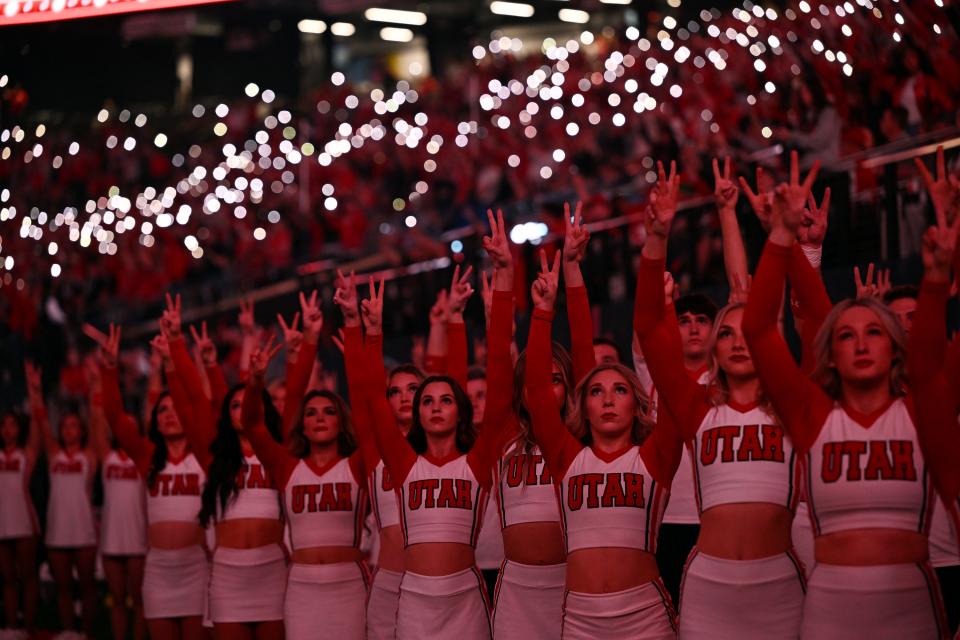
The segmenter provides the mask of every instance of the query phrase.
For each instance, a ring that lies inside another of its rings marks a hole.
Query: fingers
[[[454,272],[452,280],[451,287],[455,287],[458,283],[460,278],[460,267],[459,263],[456,263]]]
[[[714,183],[716,184],[721,181],[721,176],[719,168],[718,160],[714,157],[712,160],[712,167],[714,178]]]
[[[467,268],[461,277],[457,284],[461,284],[460,285],[468,283],[473,271],[473,266],[469,264]]]
[[[830,187],[827,187],[824,192],[823,198],[819,208],[824,217],[828,216],[831,195],[831,191]]]
[[[801,187],[806,191],[809,192],[816,179],[816,178],[821,166],[821,162],[819,160],[815,160]]]
[[[854,266],[854,274],[856,287],[858,292],[864,287],[861,277],[860,271],[858,266]]]
[[[551,268],[551,273],[558,277],[559,277],[560,268],[561,260],[561,251],[555,251],[554,257],[553,264]]]
[[[492,237],[496,237],[498,232],[497,225],[492,209],[487,209],[487,217]]]
[[[578,229],[582,227],[582,210],[583,202],[578,200],[576,203],[574,211],[574,220],[575,224]]]
[[[667,179],[665,172],[664,167],[662,162],[658,160],[657,162],[658,180],[660,183],[666,185]]]
[[[868,264],[868,268],[866,278],[866,284],[869,286],[873,284],[874,278],[875,265],[872,262]]]
[[[282,329],[284,334],[287,334],[290,330],[283,317],[279,312],[277,315],[277,319]]]
[[[500,237],[504,240],[506,239],[505,225],[503,213],[502,209],[498,209],[497,212],[498,232]]]
[[[739,184],[746,194],[749,201],[753,203],[758,200],[758,195],[752,189],[747,180],[743,177],[739,175],[738,180]]]
[[[918,169],[927,189],[930,190],[933,186],[934,180],[922,159],[918,157],[914,159],[914,164]]]
[[[672,191],[676,191],[679,186],[679,176],[677,173],[676,160],[671,160],[670,166],[669,183]]]
[[[201,338],[200,336],[193,325],[190,326],[190,331],[192,336],[195,343],[199,345],[201,342]]]

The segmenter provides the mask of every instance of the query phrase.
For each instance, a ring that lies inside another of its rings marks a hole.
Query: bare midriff
[[[281,544],[283,540],[283,522],[276,519],[254,518],[241,518],[216,523],[216,541],[218,546],[236,549],[250,549],[275,544]]]
[[[654,555],[643,550],[617,547],[599,547],[573,551],[567,557],[566,588],[571,591],[596,594],[609,593],[625,590],[654,581],[660,576]]]
[[[518,563],[529,565],[554,565],[564,563],[566,559],[566,553],[560,524],[556,522],[532,522],[511,525],[502,530],[505,559]]]
[[[312,547],[294,550],[291,556],[291,562],[298,564],[333,564],[349,562],[357,562],[361,560],[363,555],[361,551],[354,547],[327,546],[325,547]]]
[[[150,548],[173,550],[204,544],[204,532],[198,523],[178,521],[168,521],[166,522],[158,522],[150,524],[148,530],[148,540]]]
[[[400,525],[391,525],[380,530],[380,543],[377,567],[390,571],[397,572],[404,572],[404,549],[402,529]]]
[[[476,564],[474,548],[469,545],[460,543],[434,542],[411,545],[405,549],[404,558],[405,570],[425,576],[439,576],[450,575],[474,567]]]
[[[747,560],[771,557],[788,551],[792,545],[791,533],[793,514],[785,507],[770,503],[737,503],[714,506],[701,514],[701,527],[696,547],[707,555],[730,560]]]
[[[920,533],[902,530],[873,528],[847,530],[819,536],[815,540],[815,556],[817,563],[857,566],[916,563],[925,561],[929,558],[928,541],[926,536]]]

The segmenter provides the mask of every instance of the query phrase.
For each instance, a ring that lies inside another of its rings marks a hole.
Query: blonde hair
[[[893,357],[889,380],[891,395],[900,396],[905,393],[906,385],[905,358],[906,360],[905,335],[901,326],[891,311],[879,301],[871,297],[857,299],[846,299],[836,304],[828,315],[816,336],[813,347],[815,366],[813,377],[831,398],[840,399],[842,386],[840,377],[832,363],[832,347],[834,330],[842,314],[851,308],[860,307],[874,312],[891,341]]]
[[[635,403],[635,411],[631,434],[631,441],[637,445],[641,445],[652,432],[654,427],[654,420],[652,416],[652,406],[650,399],[636,375],[630,368],[618,364],[601,364],[591,370],[577,386],[573,393],[573,406],[569,414],[568,425],[570,432],[584,444],[588,445],[592,443],[592,432],[586,415],[585,408],[588,390],[593,379],[598,373],[609,370],[620,374],[627,382],[631,390]]]

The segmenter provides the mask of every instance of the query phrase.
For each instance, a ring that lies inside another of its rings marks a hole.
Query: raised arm
[[[533,432],[555,481],[559,482],[576,456],[583,447],[569,432],[564,423],[552,389],[552,367],[551,340],[553,313],[560,272],[560,254],[555,255],[553,268],[548,266],[545,254],[540,251],[541,271],[532,288],[534,305],[527,348],[527,367],[525,383],[527,406],[530,413]]]
[[[363,395],[366,400],[375,439],[382,459],[396,486],[403,482],[416,461],[417,455],[402,433],[389,406],[386,395],[386,381],[382,351],[382,320],[384,284],[382,279],[377,290],[371,277],[370,281],[371,297],[361,303],[361,312],[367,331],[366,359],[362,368]]]
[[[105,416],[112,432],[120,447],[135,463],[144,476],[149,469],[154,447],[153,443],[146,437],[142,435],[134,418],[123,411],[115,354],[104,354],[101,365],[102,394]]]
[[[712,164],[714,179],[714,196],[721,228],[724,264],[729,285],[731,290],[735,290],[741,282],[746,282],[749,275],[747,257],[737,216],[736,209],[739,192],[736,184],[732,178],[730,157],[724,159],[723,172],[720,171],[718,160],[714,157]]]
[[[240,382],[246,382],[248,378],[250,366],[250,360],[253,351],[257,345],[257,339],[259,332],[255,323],[254,304],[253,299],[249,298],[240,300],[240,312],[238,316],[238,325],[241,331],[241,347],[239,369]]]
[[[319,306],[317,291],[313,291],[308,298],[302,291],[299,295],[303,325],[302,345],[293,364],[288,363],[286,397],[284,404],[283,419],[282,427],[285,438],[294,424],[301,409],[302,402],[308,388],[316,357],[318,343],[323,324],[323,316]]]
[[[31,416],[34,424],[33,428],[37,430],[40,435],[40,439],[48,457],[52,457],[59,449],[59,444],[54,436],[49,422],[49,418],[43,398],[42,385],[42,371],[27,360],[25,364],[25,372]]]
[[[797,365],[777,328],[777,320],[787,268],[798,228],[802,220],[803,206],[816,173],[813,169],[801,185],[795,151],[792,155],[791,183],[778,186],[770,219],[772,228],[757,271],[743,318],[743,331],[760,378],[796,448],[802,452],[809,451],[833,403],[823,391],[805,376]]]
[[[435,303],[431,308],[429,316],[430,329],[428,334],[424,364],[425,371],[429,375],[438,375],[447,372],[447,325],[449,313],[448,292],[444,289],[439,292]]]
[[[449,375],[460,384],[461,388],[466,389],[468,370],[468,358],[467,339],[463,315],[466,304],[474,291],[469,280],[472,273],[472,265],[468,267],[461,276],[459,266],[455,268],[453,279],[448,297],[447,343],[446,347],[447,365],[446,369]]]
[[[589,241],[589,233],[582,221],[582,202],[577,202],[571,219],[569,203],[564,202],[565,237],[562,255],[562,267],[567,303],[567,314],[571,337],[571,354],[574,379],[572,384],[576,385],[597,365],[593,346],[594,328],[588,296],[581,270],[581,266]]]
[[[377,448],[366,400],[363,395],[362,369],[366,361],[364,350],[364,342],[358,305],[358,296],[353,272],[348,278],[338,271],[338,287],[334,296],[334,301],[341,308],[344,318],[344,325],[342,346],[353,425],[355,434],[363,460],[365,469],[374,469],[380,461],[380,456]]]
[[[275,345],[273,335],[263,347],[254,349],[251,355],[250,370],[241,410],[241,424],[246,435],[257,456],[267,469],[279,489],[284,488],[298,462],[285,446],[275,441],[264,423],[263,397],[264,393],[264,377],[267,365],[280,349],[281,345]]]

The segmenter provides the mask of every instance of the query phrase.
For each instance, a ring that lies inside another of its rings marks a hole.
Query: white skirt
[[[287,581],[287,567],[285,555],[279,545],[274,544],[250,549],[239,549],[219,547],[215,550],[213,557],[209,596],[211,620],[215,623],[239,623],[283,620],[284,597]]]
[[[805,590],[805,579],[801,563],[792,552],[755,560],[732,560],[713,557],[699,551],[695,548],[685,568],[680,594],[679,636],[683,640],[734,638],[746,640],[794,640],[798,637]]]
[[[806,640],[870,640],[947,639],[948,633],[936,575],[927,563],[868,566],[843,566],[818,563],[811,575],[803,609],[800,638]]]
[[[367,579],[365,567],[356,561],[330,564],[292,564],[289,571],[284,608],[285,636],[289,640],[365,640],[365,614],[367,595]]]
[[[494,597],[494,605],[492,617],[494,640],[557,640],[561,635],[566,564],[536,566],[507,561],[502,565]]]
[[[475,567],[448,576],[425,576],[407,571],[402,578],[397,624],[397,640],[491,640],[491,631],[483,577]]]
[[[632,640],[671,640],[677,637],[675,614],[668,593],[659,579],[639,586],[613,593],[597,594],[566,591],[564,602],[562,640],[619,640],[628,638]]]
[[[199,545],[189,547],[169,550],[152,548],[146,554],[143,585],[144,616],[148,619],[177,618],[203,615],[209,576],[209,565],[205,550]]]
[[[378,569],[373,576],[367,607],[366,620],[367,640],[395,640],[397,628],[397,618],[400,596],[400,585],[403,577],[402,573],[382,569]]]

